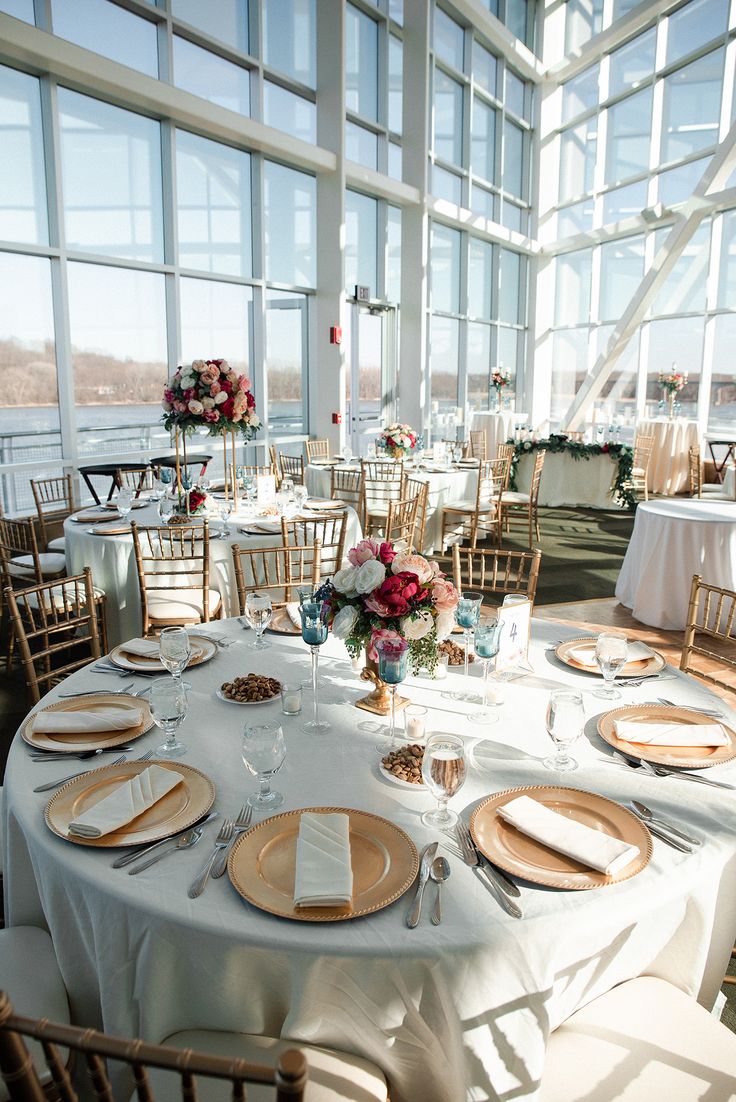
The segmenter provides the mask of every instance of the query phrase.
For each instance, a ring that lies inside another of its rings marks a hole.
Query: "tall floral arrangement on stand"
[[[679,372],[674,362],[670,371],[660,373],[658,378],[659,384],[662,388],[664,397],[667,403],[668,409],[668,415],[671,420],[674,416],[674,410],[676,395],[686,386],[688,379],[688,373]]]
[[[336,638],[343,640],[350,655],[356,659],[364,648],[369,662],[377,661],[376,643],[382,639],[408,644],[410,666],[415,673],[423,666],[433,671],[436,665],[438,644],[450,634],[454,625],[454,611],[459,599],[458,591],[436,564],[411,551],[399,550],[390,542],[364,539],[348,552],[349,565],[339,571],[321,587],[320,596],[328,605],[328,624]]]
[[[492,369],[490,381],[492,389],[495,391],[495,398],[496,408],[500,407],[502,391],[511,384],[511,376],[509,371],[504,369],[502,363],[497,367]]]
[[[383,430],[377,441],[378,445],[384,448],[387,453],[398,459],[407,456],[417,445],[420,440],[419,435],[408,424],[394,423]]]

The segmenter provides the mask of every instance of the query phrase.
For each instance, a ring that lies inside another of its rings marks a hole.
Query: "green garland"
[[[632,511],[636,509],[637,501],[631,481],[633,462],[633,449],[628,445],[619,443],[587,444],[553,435],[550,439],[530,440],[515,444],[515,449],[511,464],[510,481],[510,489],[517,490],[518,459],[540,449],[553,453],[566,453],[576,460],[588,460],[593,456],[608,455],[619,460],[613,485],[614,495],[617,501]]]

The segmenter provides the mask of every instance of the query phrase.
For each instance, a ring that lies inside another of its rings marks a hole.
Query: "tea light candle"
[[[448,655],[444,654],[439,656],[434,675],[435,679],[445,679],[448,674],[448,667],[449,659]]]
[[[404,716],[405,730],[406,738],[411,742],[417,743],[423,741],[425,736],[427,708],[415,705],[410,705],[405,709]]]
[[[284,684],[281,691],[282,713],[289,715],[296,715],[300,714],[302,707],[302,692],[301,685]]]

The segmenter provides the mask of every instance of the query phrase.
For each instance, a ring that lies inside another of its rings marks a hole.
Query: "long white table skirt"
[[[618,459],[605,454],[592,456],[588,459],[573,459],[571,455],[561,452],[557,453],[547,452],[540,485],[539,504],[543,506],[576,506],[600,509],[613,509],[619,507],[612,494],[611,487],[617,473]],[[517,469],[517,488],[523,492],[529,491],[534,462],[533,453],[520,457]]]
[[[657,418],[641,420],[637,425],[637,434],[654,436],[654,447],[648,473],[648,486],[650,493],[673,495],[687,490],[689,479],[689,448],[698,444],[699,440],[698,421],[681,418],[670,420]]]

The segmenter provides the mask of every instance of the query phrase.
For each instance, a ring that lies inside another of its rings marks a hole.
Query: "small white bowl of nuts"
[[[260,674],[250,673],[222,684],[215,694],[221,699],[229,703],[244,705],[253,705],[269,703],[275,700],[280,696],[281,684],[277,679]]]
[[[387,780],[402,787],[417,791],[426,790],[422,776],[422,763],[424,752],[424,747],[416,743],[401,745],[382,758],[379,767],[381,775]]]

